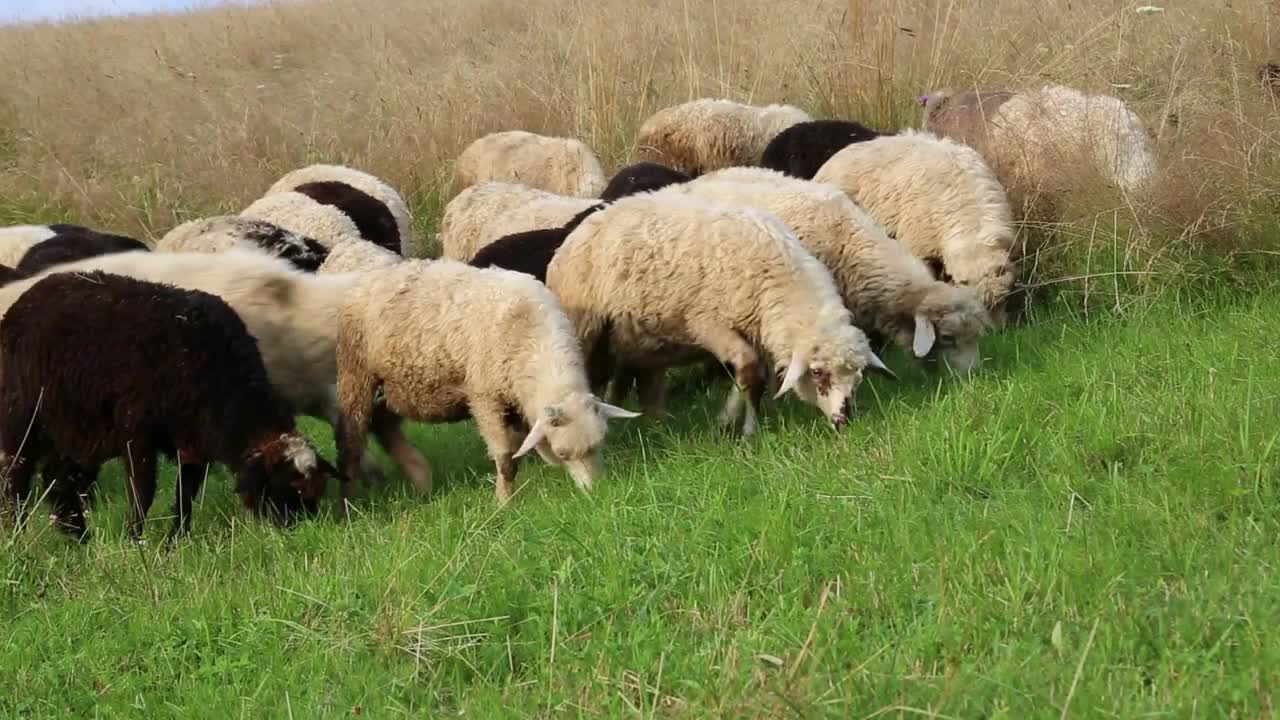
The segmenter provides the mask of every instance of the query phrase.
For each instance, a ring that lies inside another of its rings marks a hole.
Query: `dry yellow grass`
[[[320,0],[264,7],[215,9],[184,16],[106,20],[0,31],[0,191],[7,199],[4,221],[47,221],[53,215],[153,238],[190,216],[241,208],[287,169],[315,161],[346,162],[385,177],[407,194],[427,229],[447,185],[452,157],[485,131],[514,128],[577,136],[596,148],[609,169],[631,158],[636,127],[656,108],[700,96],[798,104],[818,116],[848,116],[886,129],[918,124],[917,95],[936,87],[1020,86],[1049,81],[1122,96],[1158,133],[1164,166],[1161,197],[1149,208],[1126,208],[1116,197],[1074,198],[1088,217],[1125,215],[1138,232],[1190,237],[1206,231],[1233,232],[1279,187],[1280,113],[1256,77],[1259,64],[1277,58],[1280,9],[1273,0],[1194,3],[1149,16],[1135,12],[1135,5],[1103,0],[1027,4],[1010,0],[929,3],[924,0],[530,0]]]

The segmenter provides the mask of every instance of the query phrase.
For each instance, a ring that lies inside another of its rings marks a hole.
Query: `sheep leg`
[[[0,458],[0,477],[7,477],[6,493],[9,497],[12,512],[17,526],[21,526],[27,514],[25,505],[29,500],[31,485],[31,480],[35,470],[35,462],[31,457],[24,454],[13,455],[5,453]]]
[[[85,517],[85,509],[88,503],[89,493],[97,477],[97,466],[87,468],[70,463],[46,463],[44,474],[50,483],[49,500],[52,510],[52,520],[61,531],[82,543],[88,541],[88,534]]]
[[[654,417],[662,415],[666,413],[665,400],[665,378],[666,368],[650,368],[635,373],[641,411],[647,416]]]
[[[502,407],[494,403],[485,403],[472,406],[471,411],[478,431],[485,442],[496,467],[496,498],[500,506],[508,504],[514,493],[514,482],[519,461],[513,455],[518,446],[512,430],[505,422],[505,414]]]
[[[747,390],[754,392],[755,387],[759,384],[759,362],[758,355],[749,343],[733,330],[723,326],[708,325],[704,327],[695,327],[691,328],[698,343],[705,349],[712,353],[720,362],[734,368],[735,385],[728,398],[719,417],[720,426],[727,428],[735,425],[742,412],[742,391]],[[743,435],[749,435],[756,430],[753,422],[752,427],[743,427]]]
[[[171,546],[179,537],[189,535],[191,524],[191,516],[193,500],[203,483],[208,471],[208,465],[204,463],[181,463],[179,467],[175,500],[175,519],[165,542]]]
[[[608,401],[614,405],[623,406],[628,398],[632,388],[638,384],[637,374],[631,367],[619,366],[614,373],[610,385],[610,391]]]
[[[402,419],[383,406],[375,407],[372,417],[372,428],[381,445],[393,458],[407,477],[409,477],[418,492],[424,495],[430,494],[432,490],[432,470],[429,462],[406,438],[402,430]]]
[[[127,450],[124,459],[126,471],[126,495],[131,512],[128,522],[129,537],[136,542],[141,542],[146,516],[154,500],[156,488],[156,467],[155,454],[148,449],[130,446]]]
[[[342,474],[339,483],[339,501],[345,514],[354,489],[355,479],[361,476],[361,465],[367,446],[367,439],[375,402],[375,394],[378,384],[375,377],[365,372],[343,372],[340,366],[337,388],[339,403],[339,414],[336,430],[337,457],[339,470]]]

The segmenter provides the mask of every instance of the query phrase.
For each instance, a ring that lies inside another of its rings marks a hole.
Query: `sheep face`
[[[864,376],[864,371],[869,369],[893,375],[872,351],[864,333],[852,325],[842,324],[828,327],[818,333],[819,340],[797,346],[786,368],[784,378],[775,397],[779,397],[792,390],[804,401],[820,409],[834,428],[839,429],[847,425],[854,395]]]
[[[283,526],[290,525],[302,516],[315,514],[329,478],[337,474],[333,466],[315,453],[299,433],[287,433],[267,442],[251,453],[237,474],[237,490],[247,508]]]
[[[895,339],[899,347],[910,348],[915,357],[928,361],[942,360],[952,369],[963,375],[969,374],[981,363],[978,348],[979,340],[995,326],[976,291],[969,288],[938,284],[924,299],[916,309],[915,315],[898,324]]]
[[[640,415],[605,403],[589,393],[574,393],[561,401],[543,408],[515,457],[519,457],[535,447],[546,462],[565,466],[580,489],[588,492],[603,469],[602,448],[607,430],[607,420],[611,418],[628,418]]]

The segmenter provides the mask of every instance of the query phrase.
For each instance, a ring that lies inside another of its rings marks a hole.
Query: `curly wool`
[[[338,243],[331,248],[318,271],[323,274],[334,273],[362,272],[396,265],[404,260],[403,256],[362,239],[350,239]]]
[[[386,182],[372,174],[349,167],[329,164],[315,164],[287,172],[267,190],[267,195],[295,190],[306,184],[326,182],[341,182],[355,188],[381,202],[393,216],[398,233],[400,254],[408,258],[415,241],[413,232],[412,215],[402,195]]]
[[[640,128],[638,142],[640,153],[644,159],[666,165],[693,176],[723,168],[742,165],[758,165],[768,144],[778,133],[795,124],[813,120],[804,110],[788,105],[753,106],[725,99],[703,98],[663,109],[650,116]]]
[[[454,170],[454,188],[455,192],[479,183],[492,182],[516,182],[561,195],[580,197],[596,197],[606,185],[603,168],[595,153],[585,144],[577,139],[545,136],[521,130],[513,130],[489,134],[472,142],[457,158]]]
[[[236,249],[261,252],[287,261],[299,270],[314,272],[325,263],[330,250],[314,239],[302,236],[269,222],[237,216],[218,216],[184,223],[174,228],[156,243],[155,252],[162,253],[197,252],[217,254]]]
[[[514,183],[490,182],[473,186],[460,193],[448,203],[442,216],[438,238],[443,257],[464,262],[469,261],[480,249],[504,236],[532,230],[561,227],[576,215],[599,202],[595,199],[564,196]]]

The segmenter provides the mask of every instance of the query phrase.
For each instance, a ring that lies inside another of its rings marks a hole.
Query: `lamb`
[[[326,164],[314,164],[287,173],[269,188],[266,194],[294,191],[302,192],[321,202],[326,202],[322,197],[323,187],[334,184],[343,185],[358,191],[355,195],[357,202],[365,202],[359,198],[360,194],[370,197],[382,205],[390,215],[395,227],[395,243],[385,235],[391,235],[390,228],[385,227],[385,216],[374,207],[370,218],[378,227],[372,233],[383,236],[380,240],[362,232],[362,237],[404,257],[410,256],[414,241],[412,216],[406,202],[399,192],[381,179],[371,174],[345,166]],[[345,205],[341,208],[359,225],[362,219]]]
[[[404,259],[401,255],[359,238],[353,238],[335,244],[318,270],[321,274],[334,273],[361,272],[397,264]]]
[[[734,425],[742,413],[741,392],[749,394],[742,430],[746,436],[757,431],[756,410],[762,393],[760,349],[786,372],[776,398],[793,390],[804,400],[819,407],[835,428],[846,425],[853,394],[866,369],[888,372],[845,309],[830,273],[805,249],[777,216],[751,208],[730,206],[678,195],[666,190],[625,198],[588,217],[571,233],[547,268],[547,286],[555,293],[575,325],[583,351],[591,358],[590,377],[594,388],[602,388],[612,375],[614,364],[661,374],[666,368],[700,359],[699,350],[708,352],[735,370],[735,387],[721,415],[722,426]],[[652,394],[641,399],[649,407],[659,406],[661,399]]]
[[[344,303],[339,318],[337,393],[341,410],[338,432],[339,464],[352,472],[363,449],[375,395],[380,388],[391,412],[423,421],[444,423],[472,416],[497,468],[496,497],[502,505],[513,495],[517,461],[534,447],[547,462],[566,466],[579,488],[589,490],[600,472],[607,419],[637,417],[634,413],[605,404],[591,394],[572,326],[546,286],[522,274],[494,269],[478,269],[448,260],[431,261],[409,260],[391,268],[366,274]],[[521,444],[516,432],[529,429]]]
[[[473,186],[460,193],[447,204],[441,220],[438,238],[441,245],[443,257],[465,262],[471,259],[480,249],[504,236],[525,231],[562,226],[577,214],[598,203],[596,199],[564,196],[513,183],[492,182]]]
[[[239,317],[221,300],[206,293],[99,272],[55,273],[42,277],[8,309],[0,328],[0,461],[9,480],[8,496],[19,507],[28,500],[32,475],[42,460],[53,478],[49,494],[56,522],[67,533],[84,540],[87,532],[80,493],[89,491],[103,462],[118,456],[125,464],[130,509],[129,535],[138,541],[156,491],[156,453],[176,458],[181,467],[170,541],[189,531],[192,500],[202,484],[205,462],[226,464],[238,478],[236,488],[246,506],[287,523],[299,513],[315,513],[330,471],[296,428],[290,406],[272,388],[254,340]]]
[[[600,199],[610,202],[629,195],[656,190],[669,185],[686,182],[692,179],[687,174],[660,164],[651,162],[640,162],[625,167],[617,172],[600,195]]]
[[[1018,196],[1059,191],[1064,168],[1075,166],[1084,157],[1103,175],[1105,180],[1132,194],[1148,188],[1156,170],[1152,134],[1140,118],[1118,98],[1102,95],[1089,95],[1065,86],[1049,85],[1035,89],[1018,91],[998,89],[959,94],[944,90],[925,95],[922,128],[939,135],[947,136],[975,147]]]
[[[297,269],[315,273],[325,262],[331,251],[314,239],[299,235],[272,223],[236,216],[218,216],[184,223],[169,231],[156,245],[154,251],[162,253],[189,252],[220,253],[236,248],[261,251],[287,261]]]
[[[991,317],[974,289],[953,286],[935,279],[924,263],[898,242],[841,191],[829,185],[793,178],[777,171],[761,168],[733,168],[704,175],[688,184],[670,190],[714,201],[758,208],[777,215],[795,233],[802,245],[830,270],[856,325],[877,340],[891,340],[920,359],[942,357],[948,365],[964,375],[979,365],[978,340],[993,327]]]
[[[22,276],[31,276],[55,265],[107,254],[132,251],[148,251],[148,247],[140,241],[124,236],[96,231],[85,227],[73,225],[50,225],[57,234],[35,244],[25,253],[14,270]]]
[[[513,130],[489,134],[474,141],[458,156],[454,170],[454,187],[455,193],[478,183],[494,182],[516,182],[559,195],[582,197],[596,197],[605,188],[605,175],[599,159],[587,145],[576,139],[545,136],[521,130]]]
[[[475,268],[496,267],[528,274],[545,283],[547,266],[568,235],[590,215],[606,207],[606,203],[598,203],[577,214],[561,227],[533,230],[505,236],[485,246],[467,263]]]
[[[880,137],[881,133],[857,122],[838,120],[814,120],[793,125],[778,133],[769,143],[763,153],[761,161],[762,166],[802,179],[811,179],[826,161],[838,151],[851,144],[868,141]]]
[[[752,106],[725,99],[703,98],[663,109],[649,117],[640,128],[638,142],[642,158],[667,165],[693,176],[721,168],[744,165],[758,165],[769,142],[787,127],[814,119],[801,109],[788,105]]]
[[[235,249],[218,254],[215,261],[206,253],[120,253],[58,266],[52,272],[100,271],[207,292],[220,298],[236,311],[255,338],[272,385],[299,413],[336,423],[336,354],[338,310],[345,294],[358,282],[361,273],[311,274],[297,270],[286,261],[255,251]],[[402,435],[399,420],[381,411],[375,417],[375,433],[384,447],[420,492],[430,492],[431,480],[425,460]],[[0,315],[37,280],[40,276],[0,287]],[[372,473],[373,460],[364,460]],[[162,355],[152,359],[159,364]]]
[[[311,237],[330,248],[340,242],[353,238],[361,238],[394,252],[399,252],[401,241],[394,217],[388,208],[375,198],[355,188],[340,182],[315,182],[301,184],[294,190],[270,193],[257,200],[239,214],[243,217],[271,222],[298,234]]]
[[[959,143],[922,132],[906,130],[902,133],[848,146],[831,158],[813,178],[836,186],[862,207],[921,260],[940,263],[946,275],[957,284],[974,287],[999,323],[1005,298],[1014,284],[1015,234],[1007,196],[997,178],[975,150]]]

